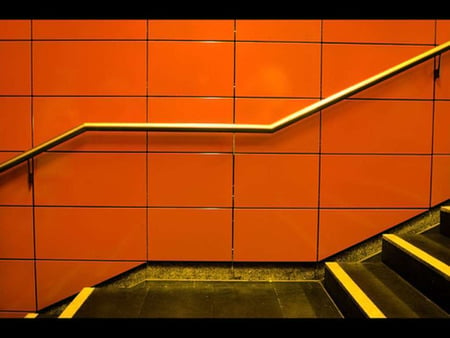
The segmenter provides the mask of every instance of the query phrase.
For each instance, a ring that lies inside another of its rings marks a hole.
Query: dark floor
[[[78,318],[221,318],[343,318],[320,282],[316,281],[243,282],[239,281],[146,281],[132,288],[124,289],[96,289],[74,316]]]

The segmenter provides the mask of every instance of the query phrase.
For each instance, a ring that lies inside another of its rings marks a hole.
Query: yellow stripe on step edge
[[[383,238],[387,240],[396,246],[407,251],[409,253],[413,255],[421,261],[428,265],[434,269],[444,274],[448,277],[450,276],[450,269],[449,265],[448,265],[407,241],[393,234],[383,234]]]
[[[386,318],[385,314],[380,310],[364,292],[351,278],[342,268],[337,262],[327,262],[326,264],[341,284],[347,291],[352,297],[360,308],[364,311],[368,318]]]
[[[38,313],[29,313],[23,318],[29,319],[33,319],[37,317],[38,315]]]
[[[90,287],[86,287],[81,290],[81,291],[73,300],[64,310],[59,316],[58,318],[72,318],[86,300],[94,290],[96,288]]]

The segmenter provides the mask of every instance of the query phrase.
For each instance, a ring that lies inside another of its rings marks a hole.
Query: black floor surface
[[[76,313],[74,318],[342,318],[341,314],[319,281],[303,281],[299,282],[287,281],[272,282],[266,281],[247,282],[237,281],[147,281],[132,288],[124,289],[97,288]]]

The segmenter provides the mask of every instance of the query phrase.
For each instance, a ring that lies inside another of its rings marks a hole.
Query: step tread
[[[417,262],[424,266],[428,267],[443,278],[448,280],[450,275],[450,266],[432,254],[439,251],[439,245],[423,236],[417,235],[412,236],[413,239],[401,237],[397,235],[389,234],[384,234],[383,237],[382,261],[392,268],[392,259],[399,260],[403,255],[407,255],[404,257],[410,257],[410,263]],[[396,250],[399,250],[397,254],[393,256],[393,253],[389,254],[390,250],[390,246]],[[417,245],[413,244],[414,240],[421,244]],[[400,260],[396,263],[400,264]],[[401,265],[397,266],[401,269]],[[393,269],[397,271],[397,268]]]
[[[401,236],[401,237],[420,249],[426,252],[432,256],[448,265],[450,264],[450,237],[445,236],[440,233],[439,227],[435,227],[425,232],[420,234],[410,235]]]
[[[75,317],[118,318],[253,318],[342,318],[341,314],[319,281],[297,282],[283,281],[279,282],[215,281],[146,281],[135,287],[127,289],[121,288],[97,288],[76,314]]]
[[[344,270],[350,277],[388,318],[448,318],[448,314],[421,293],[410,284],[383,263],[346,263],[339,263]]]
[[[95,290],[76,313],[74,317],[81,318],[88,318],[92,317],[103,318],[130,318],[137,317],[146,295],[146,290],[121,288],[107,288],[109,289],[96,288]]]

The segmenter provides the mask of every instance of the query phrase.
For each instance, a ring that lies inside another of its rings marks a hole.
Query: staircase
[[[441,206],[440,211],[440,223],[419,234],[409,235],[382,234],[382,252],[362,262],[326,262],[324,278],[320,280],[285,281],[207,280],[144,280],[131,287],[85,287],[58,315],[46,313],[26,315],[30,318],[249,318],[449,318],[450,300],[449,264],[450,260],[450,206]]]
[[[449,318],[450,302],[450,264],[450,207],[441,207],[440,214],[440,224],[420,234],[399,236],[391,234],[384,234],[382,240],[382,250],[381,254],[367,261],[356,263],[349,263],[327,262],[325,268],[324,286],[345,317],[358,318]]]

